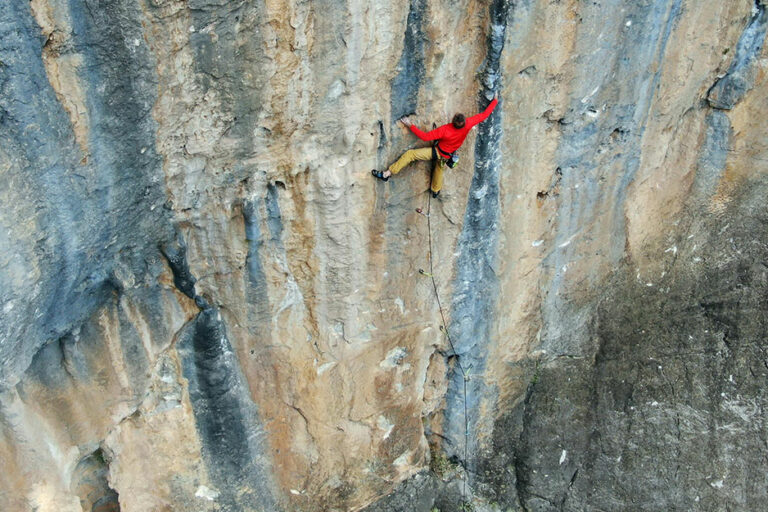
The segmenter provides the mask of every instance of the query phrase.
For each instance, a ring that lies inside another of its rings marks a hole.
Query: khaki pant
[[[407,151],[394,163],[387,169],[395,176],[406,166],[415,161],[427,161],[432,160],[432,147],[427,147],[423,148],[413,149]],[[431,191],[436,193],[440,191],[442,187],[444,170],[446,161],[438,156],[438,159],[432,174]]]

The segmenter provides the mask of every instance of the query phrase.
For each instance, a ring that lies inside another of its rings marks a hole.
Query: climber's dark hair
[[[459,113],[453,117],[452,123],[455,128],[459,129],[464,127],[465,125],[465,117],[463,114]]]

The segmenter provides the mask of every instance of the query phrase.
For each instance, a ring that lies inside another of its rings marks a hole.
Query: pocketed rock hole
[[[72,492],[79,496],[83,511],[90,512],[120,512],[119,496],[117,492],[109,486],[108,480],[109,468],[101,448],[83,458],[75,468],[72,481]]]

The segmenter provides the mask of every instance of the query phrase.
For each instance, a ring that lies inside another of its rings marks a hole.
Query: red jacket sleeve
[[[413,133],[422,140],[427,141],[437,140],[443,136],[443,126],[437,128],[426,133],[422,131],[415,125],[411,125],[410,128]]]
[[[498,102],[498,100],[494,98],[485,110],[481,113],[479,113],[469,118],[466,123],[470,128],[482,122],[488,118],[495,108]]]

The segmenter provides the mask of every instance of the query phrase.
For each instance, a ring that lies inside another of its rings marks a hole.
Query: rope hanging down
[[[467,403],[467,383],[469,376],[465,371],[461,364],[460,357],[456,350],[449,333],[444,311],[440,299],[437,284],[434,276],[433,261],[431,229],[431,193],[428,189],[428,207],[426,216],[428,227],[428,248],[429,272],[419,269],[420,273],[430,278],[432,282],[435,295],[439,309],[442,321],[440,328],[445,334],[449,342],[453,354],[456,355],[456,363],[463,377],[463,397],[464,419],[464,472],[462,496],[464,502],[467,503],[467,497],[466,488],[469,475],[468,462],[468,439],[469,433],[468,426]],[[417,209],[418,214],[423,212],[419,209]]]

